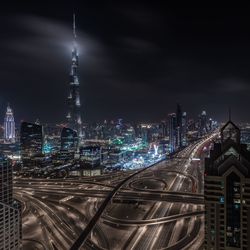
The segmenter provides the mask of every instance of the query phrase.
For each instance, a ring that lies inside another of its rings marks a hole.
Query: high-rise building
[[[1,165],[0,174],[0,197],[0,201],[7,204],[11,204],[13,199],[13,195],[12,174],[12,168],[8,159],[2,155],[0,153],[0,167]]]
[[[205,110],[204,109],[199,117],[199,122],[198,127],[199,125],[199,135],[202,136],[206,134],[208,130],[207,127],[207,115]]]
[[[141,124],[137,127],[138,131],[138,136],[142,138],[142,141],[145,143],[147,143],[151,142],[152,137],[151,128],[151,124]]]
[[[187,134],[188,130],[187,132],[188,128],[187,113],[185,112],[183,112],[182,117],[182,146],[186,146],[187,144]]]
[[[207,126],[208,130],[208,131],[212,131],[213,130],[215,125],[215,120],[214,122],[212,118],[209,118]]]
[[[8,104],[4,122],[4,138],[5,142],[10,143],[14,143],[15,141],[15,125],[13,112],[9,105]]]
[[[79,81],[78,76],[78,53],[76,41],[76,34],[75,19],[75,15],[73,15],[73,33],[74,39],[72,53],[71,69],[70,74],[70,82],[69,87],[70,89],[68,99],[68,113],[67,115],[68,125],[71,129],[76,130],[79,138],[83,137],[82,124],[80,109],[81,104],[80,103]]]
[[[176,135],[175,133],[176,137],[176,146],[177,148],[181,148],[182,146],[182,131],[183,133],[182,128],[182,112],[180,104],[177,104],[176,115]]]
[[[160,135],[163,139],[167,134],[167,122],[165,121],[161,121],[161,122],[159,125]]]
[[[176,148],[176,114],[174,113],[168,115],[168,121],[169,137],[169,149],[170,153],[174,152]]]
[[[205,184],[204,188],[205,196],[205,249],[228,250],[245,250],[249,249],[250,243],[250,151],[248,151],[246,145],[240,143],[240,130],[230,119],[221,129],[221,143],[214,143],[214,148],[210,152],[210,157],[205,160]]]
[[[20,144],[21,154],[22,160],[31,158],[32,157],[36,155],[42,154],[43,146],[43,127],[40,125],[35,124],[26,122],[22,122],[20,132]]]
[[[68,128],[64,127],[62,130],[61,135],[61,150],[66,151],[70,151],[75,152],[77,149],[78,142],[77,133],[75,130]]]
[[[13,199],[12,193],[13,193],[12,171],[12,167],[8,159],[1,155],[0,156],[0,249],[16,250],[20,249],[21,245],[21,207],[19,202]]]

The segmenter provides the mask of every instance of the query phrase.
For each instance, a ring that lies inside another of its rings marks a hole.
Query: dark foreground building
[[[21,208],[20,203],[13,199],[13,190],[12,171],[12,167],[8,159],[1,155],[0,156],[0,249],[3,250],[7,249],[10,250],[14,250],[20,249],[21,245]]]
[[[21,155],[22,159],[24,159],[32,157],[39,154],[42,154],[43,144],[43,129],[41,125],[26,122],[22,122],[21,126],[20,135],[20,143]]]
[[[214,148],[210,153],[210,158],[206,159],[205,166],[205,208],[206,212],[205,219],[205,249],[210,250],[214,249],[219,250],[239,250],[237,249],[245,250],[250,249],[250,153],[247,149],[246,145],[240,143],[240,130],[232,121],[228,121],[221,130],[221,143],[214,143]]]

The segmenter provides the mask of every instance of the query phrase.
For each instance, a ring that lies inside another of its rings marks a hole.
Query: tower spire
[[[73,35],[75,39],[76,37],[76,31],[75,18],[75,13],[73,13]]]

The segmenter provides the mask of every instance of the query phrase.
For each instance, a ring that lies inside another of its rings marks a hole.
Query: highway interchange
[[[202,246],[204,225],[203,186],[203,159],[207,154],[207,150],[215,133],[189,146],[177,154],[171,159],[158,163],[146,169],[132,171],[116,172],[94,177],[83,177],[79,179],[60,179],[14,178],[14,196],[22,202],[23,216],[23,249],[70,249],[76,241],[81,242],[81,249],[198,249]],[[84,235],[83,240],[79,240],[79,235]],[[86,228],[90,228],[89,233],[85,233]]]

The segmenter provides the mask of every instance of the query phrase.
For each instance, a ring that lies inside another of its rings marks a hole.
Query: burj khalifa
[[[78,137],[81,138],[83,137],[82,124],[81,114],[80,109],[81,105],[80,100],[79,86],[78,71],[78,53],[76,39],[76,32],[75,17],[75,13],[73,16],[73,35],[74,39],[73,42],[72,57],[70,75],[70,80],[69,87],[70,87],[68,99],[68,112],[66,117],[68,122],[68,126],[72,129],[77,131]]]

